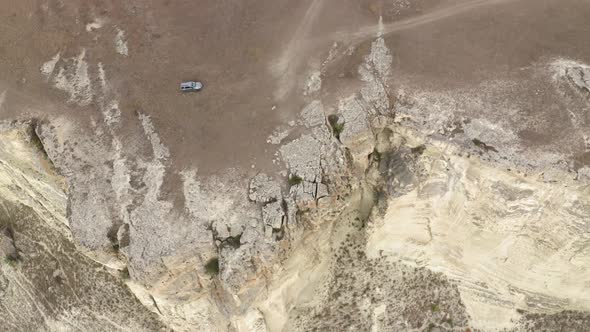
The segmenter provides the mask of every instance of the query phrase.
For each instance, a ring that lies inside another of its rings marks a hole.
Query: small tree
[[[8,255],[4,257],[4,261],[9,265],[14,267],[18,262],[18,258],[12,255]]]
[[[127,266],[120,270],[119,273],[121,278],[126,280],[129,279],[130,279],[130,275],[128,267]]]
[[[340,139],[340,136],[344,128],[344,122],[339,122],[339,116],[335,114],[332,114],[328,116],[328,121],[332,129],[333,134],[336,138]]]
[[[289,177],[288,182],[290,186],[294,186],[299,184],[302,183],[303,179],[297,175],[295,174],[293,174]]]
[[[214,276],[218,275],[220,270],[219,267],[219,260],[217,257],[213,257],[215,258],[212,258],[206,263],[205,268],[206,272],[211,275]]]

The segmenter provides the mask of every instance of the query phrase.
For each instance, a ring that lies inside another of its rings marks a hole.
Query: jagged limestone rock
[[[0,312],[0,325],[6,331],[63,331],[67,330],[94,331],[130,330],[145,331],[165,331],[169,330],[156,314],[152,313],[138,301],[118,276],[109,273],[106,267],[86,257],[75,244],[65,219],[67,201],[65,180],[57,175],[29,122],[8,124],[0,122],[0,229],[9,233],[2,232],[0,236],[3,249],[7,243],[18,253],[15,260],[0,262],[0,300],[3,308]]]
[[[391,115],[389,97],[386,91],[386,83],[390,73],[392,58],[383,38],[378,38],[372,43],[370,54],[366,55],[363,63],[359,66],[358,71],[361,79],[364,83],[361,89],[360,97],[355,94],[341,100],[338,107],[339,118],[343,121],[343,128],[340,134],[340,141],[349,148],[355,162],[361,169],[366,169],[368,165],[368,155],[375,149],[375,137],[371,125],[375,116],[380,115]]]
[[[103,136],[90,137],[85,135],[65,120],[61,119],[48,123],[40,123],[37,129],[40,138],[48,156],[59,172],[65,176],[71,187],[69,199],[69,223],[75,239],[85,247],[91,250],[103,250],[111,247],[111,243],[107,236],[114,223],[121,223],[110,198],[116,195],[109,181],[113,178],[113,169],[109,166],[113,159],[114,155],[110,148],[110,140]],[[73,139],[76,135],[80,138]]]
[[[566,73],[569,78],[577,87],[586,91],[586,92],[590,92],[590,67],[586,66],[577,66],[571,67],[566,69]]]
[[[73,243],[65,236],[49,226],[29,207],[2,201],[0,205],[0,220],[11,220],[15,232],[16,244],[20,252],[20,259],[13,264],[0,263],[0,280],[6,280],[7,286],[2,293],[3,310],[0,310],[0,326],[9,331],[37,331],[41,330],[56,331],[70,330],[93,331],[111,331],[115,329],[146,331],[169,331],[156,315],[143,306],[119,278],[108,273],[104,267],[81,254]]]
[[[383,38],[377,38],[371,45],[371,52],[365,58],[364,63],[359,66],[358,70],[361,80],[366,83],[361,89],[361,95],[363,100],[369,105],[368,110],[373,116],[375,113],[382,114],[390,114],[390,106],[389,97],[386,90],[387,86],[386,83],[390,72],[392,61],[392,57],[388,48]]]
[[[318,199],[329,195],[328,186],[322,183],[317,183],[316,186],[315,198],[317,198]]]
[[[315,183],[322,182],[324,174],[338,175],[345,171],[346,167],[346,159],[341,145],[330,133],[326,125],[313,127],[310,134],[304,134],[292,141],[283,145],[279,150],[282,159],[286,164],[291,174],[299,177],[304,181]]]
[[[280,229],[282,226],[284,216],[284,212],[282,206],[282,202],[276,201],[265,205],[262,209],[262,219],[264,224],[274,229]]]
[[[276,145],[281,144],[281,143],[284,139],[288,137],[292,129],[290,126],[280,126],[282,127],[275,128],[275,129],[271,135],[267,138],[267,143],[273,144]]]
[[[298,208],[304,210],[308,209],[314,206],[315,202],[315,190],[316,182],[302,181],[301,183],[291,187],[290,190],[290,194],[294,199],[297,204]]]
[[[246,282],[256,276],[262,269],[271,265],[276,259],[276,255],[277,245],[275,239],[267,238],[261,222],[254,230],[249,231],[247,242],[245,241],[238,246],[222,246],[220,250],[220,273],[219,277],[228,291],[233,294],[238,294],[240,290],[246,286]]]
[[[325,123],[325,117],[322,103],[318,100],[314,100],[306,106],[304,108],[301,112],[301,116],[303,124],[308,128],[314,127]]]
[[[310,75],[306,83],[304,94],[306,96],[315,94],[316,92],[320,91],[322,83],[321,75],[321,71],[315,71],[310,74]]]
[[[375,144],[374,135],[370,126],[369,114],[363,105],[363,101],[358,99],[354,94],[348,98],[341,100],[338,109],[340,115],[343,121],[344,125],[343,129],[340,135],[340,141],[350,150],[355,162],[363,169],[368,168],[368,160],[367,156],[373,151]]]
[[[320,162],[323,151],[322,142],[312,135],[308,134],[305,134],[300,137],[280,147],[281,156],[287,165],[291,173],[296,175],[304,180],[313,181],[321,180],[321,167]]]
[[[249,189],[249,193],[248,195],[251,200],[262,203],[266,203],[277,200],[281,198],[281,189],[280,184],[276,182],[273,178],[263,173],[258,173],[250,182]]]
[[[287,228],[291,230],[296,229],[297,225],[297,214],[298,208],[295,199],[291,196],[284,198],[285,203],[286,223]]]
[[[255,219],[251,219],[250,223],[247,225],[241,234],[240,239],[240,245],[245,244],[254,244],[266,235],[264,234],[265,227],[262,226],[259,221]]]

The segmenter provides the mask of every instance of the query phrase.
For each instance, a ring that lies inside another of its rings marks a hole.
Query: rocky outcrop
[[[318,100],[314,100],[308,104],[301,112],[301,121],[307,128],[311,128],[326,123],[326,117],[324,113],[323,104]]]
[[[405,261],[413,262],[436,271],[441,271],[456,280],[474,326],[483,329],[511,327],[511,319],[519,316],[516,309],[531,310],[547,313],[574,308],[588,310],[590,305],[583,281],[587,279],[583,266],[587,241],[578,235],[587,233],[589,227],[584,216],[590,213],[590,201],[584,186],[564,177],[556,184],[547,184],[507,171],[498,170],[483,164],[478,160],[442,151],[449,151],[448,147],[435,145],[426,148],[407,168],[411,175],[411,188],[389,198],[383,216],[375,217],[368,230],[367,256],[373,258],[388,256]],[[551,274],[541,272],[550,270],[559,272]],[[545,288],[546,282],[554,285],[549,289]],[[395,131],[393,135],[409,135]]]
[[[347,189],[328,187],[331,196],[347,192],[346,205],[334,219],[318,218],[315,222],[321,231],[308,236],[284,264],[284,270],[274,278],[268,295],[259,297],[253,308],[262,312],[269,330],[302,330],[351,327],[381,331],[410,329],[429,330],[448,330],[472,328],[484,330],[529,330],[539,326],[564,326],[581,331],[588,320],[590,294],[585,289],[586,233],[589,202],[583,167],[575,169],[556,152],[545,152],[536,156],[516,156],[524,146],[511,126],[502,126],[487,118],[468,118],[455,111],[442,96],[423,96],[413,100],[400,93],[392,111],[380,87],[386,87],[388,70],[375,64],[376,59],[390,59],[386,52],[373,50],[359,70],[365,89],[339,101],[338,112],[326,119],[346,162],[353,160],[356,171]],[[282,145],[280,152],[290,171],[302,177],[290,192],[301,202],[313,202],[314,181],[326,174],[316,156],[326,154],[316,131]],[[435,113],[421,107],[427,104],[438,108]],[[576,133],[585,132],[578,119]],[[384,45],[377,39],[372,48]],[[305,218],[315,219],[310,212]]]
[[[339,115],[336,121],[334,121],[333,127],[342,126],[342,130],[339,136],[340,141],[349,149],[356,163],[363,169],[368,168],[368,161],[367,157],[373,150],[375,145],[373,132],[370,123],[370,119],[371,115],[364,106],[363,101],[356,96],[352,96],[342,101],[341,101],[338,109]]]
[[[109,273],[108,268],[88,258],[79,251],[75,244],[66,218],[67,188],[64,180],[55,171],[34,130],[34,122],[13,122],[0,125],[0,263],[0,323],[6,331],[57,330],[85,330],[102,331],[123,330],[164,331],[169,330],[157,316],[140,303],[118,275]]]
[[[249,198],[253,201],[261,203],[267,203],[278,200],[282,198],[281,188],[280,184],[275,181],[269,176],[263,173],[259,173],[250,181],[249,190]]]
[[[577,88],[585,92],[590,92],[590,66],[585,64],[570,60],[563,59],[559,59],[553,62],[551,66],[556,76],[562,79],[564,78],[568,80]]]

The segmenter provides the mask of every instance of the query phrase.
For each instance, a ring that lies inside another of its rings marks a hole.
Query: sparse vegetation
[[[14,255],[7,255],[6,257],[5,255],[4,261],[9,265],[14,267],[18,262],[18,258],[13,256]]]
[[[344,128],[344,122],[339,122],[339,116],[335,114],[333,114],[328,116],[328,121],[332,129],[333,135],[337,138],[339,139],[342,132]]]
[[[49,157],[41,140],[35,129],[37,126],[37,121],[33,122],[30,128],[30,133],[29,140],[32,146],[40,152],[44,158],[49,159]]]
[[[210,259],[205,266],[205,269],[207,273],[213,276],[214,276],[218,275],[220,270],[219,267],[219,260],[216,256],[215,258]]]
[[[338,138],[340,138],[340,136],[344,128],[344,123],[337,123],[332,127],[334,136]]]
[[[492,151],[497,153],[498,151],[496,148],[490,145],[488,145],[482,141],[478,139],[473,139],[472,141],[474,144],[475,145],[481,149],[487,152]]]
[[[130,279],[130,274],[127,266],[121,270],[119,272],[121,278],[127,280],[125,279]]]
[[[369,156],[369,160],[374,161],[378,163],[381,161],[381,153],[374,149],[372,153]]]
[[[426,149],[425,145],[423,144],[410,149],[413,154],[421,155]]]
[[[448,324],[452,327],[454,326],[453,321],[451,318],[448,318],[443,321]]]
[[[30,138],[30,141],[31,143],[34,147],[45,155],[46,153],[42,142],[38,136],[33,132],[33,133]]]
[[[294,186],[302,183],[303,179],[297,175],[295,174],[293,174],[289,177],[288,182],[290,186]]]

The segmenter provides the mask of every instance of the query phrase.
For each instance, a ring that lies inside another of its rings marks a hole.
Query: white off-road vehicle
[[[182,92],[197,91],[201,90],[203,88],[203,84],[201,82],[195,81],[189,81],[187,82],[182,82],[180,85],[180,89]]]

